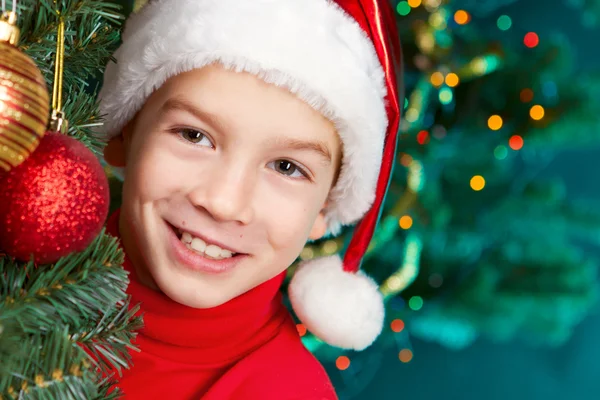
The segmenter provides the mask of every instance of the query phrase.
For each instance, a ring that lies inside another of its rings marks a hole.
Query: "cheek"
[[[133,147],[131,162],[127,164],[127,172],[126,181],[130,186],[130,188],[141,201],[150,201],[162,198],[178,190],[184,183],[186,174],[180,172],[185,169],[182,160],[178,157],[174,157],[161,141],[150,139],[138,147]]]
[[[263,212],[267,221],[269,242],[273,250],[281,254],[289,254],[292,261],[296,258],[304,246],[314,222],[320,210],[315,204],[309,204],[307,208],[308,197],[296,198],[296,201],[282,201],[277,203],[267,200],[263,201]]]

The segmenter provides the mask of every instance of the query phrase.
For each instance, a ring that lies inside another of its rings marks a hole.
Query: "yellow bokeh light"
[[[428,7],[432,8],[436,8],[440,6],[441,4],[441,0],[426,0],[425,2]]]
[[[405,119],[409,122],[413,123],[414,122],[419,118],[419,112],[414,108],[409,108],[406,113],[405,115]]]
[[[471,178],[470,182],[470,186],[474,191],[478,191],[482,190],[485,186],[485,179],[480,175],[476,175]]]
[[[472,72],[476,74],[480,75],[485,73],[488,67],[487,61],[483,58],[481,57],[477,57],[471,61],[470,66],[472,68]]]
[[[441,30],[447,28],[446,19],[444,18],[444,14],[438,11],[431,14],[428,21],[431,26],[436,29]]]
[[[421,4],[421,0],[409,0],[407,1],[410,7],[415,8],[419,7]]]
[[[460,25],[463,25],[468,23],[470,19],[470,15],[465,11],[463,10],[459,10],[455,12],[454,17],[455,22]]]
[[[314,253],[313,249],[309,247],[305,247],[301,252],[300,256],[302,260],[308,260],[313,258],[314,257]]]
[[[401,228],[406,230],[411,228],[413,223],[413,219],[409,216],[407,215],[405,215],[401,217],[399,221],[399,225]]]
[[[495,131],[501,129],[503,125],[503,121],[501,117],[498,115],[493,115],[489,117],[488,122],[488,126],[490,129]]]
[[[458,85],[459,83],[459,78],[457,74],[453,73],[450,73],[446,75],[445,80],[446,84],[450,87],[454,87]]]
[[[325,242],[323,246],[323,251],[327,254],[331,254],[335,253],[338,249],[338,244],[333,240],[329,240]]]
[[[439,72],[435,72],[431,75],[430,80],[432,85],[437,87],[441,86],[444,82],[444,77],[442,73],[438,71]]]
[[[387,281],[387,286],[389,290],[393,291],[398,290],[401,286],[402,288],[402,281],[399,277],[395,276],[391,276]]]
[[[429,32],[424,32],[426,33],[420,34],[417,38],[417,43],[418,45],[421,49],[423,53],[429,53],[434,49],[435,45],[435,39],[433,35]]]
[[[534,105],[530,110],[530,117],[535,120],[540,120],[544,117],[545,113],[545,111],[543,107],[539,105]]]

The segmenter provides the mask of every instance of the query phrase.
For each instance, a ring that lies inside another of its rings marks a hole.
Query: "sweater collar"
[[[285,276],[284,272],[222,305],[206,309],[196,309],[177,303],[162,293],[151,289],[141,284],[138,280],[131,262],[125,253],[124,268],[130,273],[130,283],[126,292],[131,296],[131,305],[141,304],[140,312],[144,320],[144,326],[139,332],[136,343],[142,351],[149,352],[166,359],[195,364],[205,364],[224,365],[238,360],[262,345],[275,336],[285,322],[291,322],[290,316],[282,301],[280,288]],[[120,238],[118,226],[120,212],[116,211],[109,219],[107,226],[108,233]]]

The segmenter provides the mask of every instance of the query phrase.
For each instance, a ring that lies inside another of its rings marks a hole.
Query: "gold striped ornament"
[[[17,48],[19,37],[19,30],[16,26],[17,18],[15,12],[3,12],[0,21],[0,171],[9,171],[23,162],[37,147],[46,130],[49,118],[49,95],[45,80],[34,61]]]

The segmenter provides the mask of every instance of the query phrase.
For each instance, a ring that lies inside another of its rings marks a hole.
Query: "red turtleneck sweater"
[[[281,300],[280,287],[285,274],[279,275],[221,306],[209,309],[194,309],[175,302],[163,294],[146,287],[140,283],[127,256],[123,267],[130,272],[130,284],[127,291],[132,297],[131,304],[140,304],[145,326],[134,341],[141,352],[131,352],[134,367],[124,372],[119,384],[126,400],[149,399],[196,400],[285,400],[289,399],[332,400],[337,398],[331,383],[322,366],[302,344],[294,322]],[[119,211],[108,220],[107,229],[110,234],[120,237],[118,227]]]

